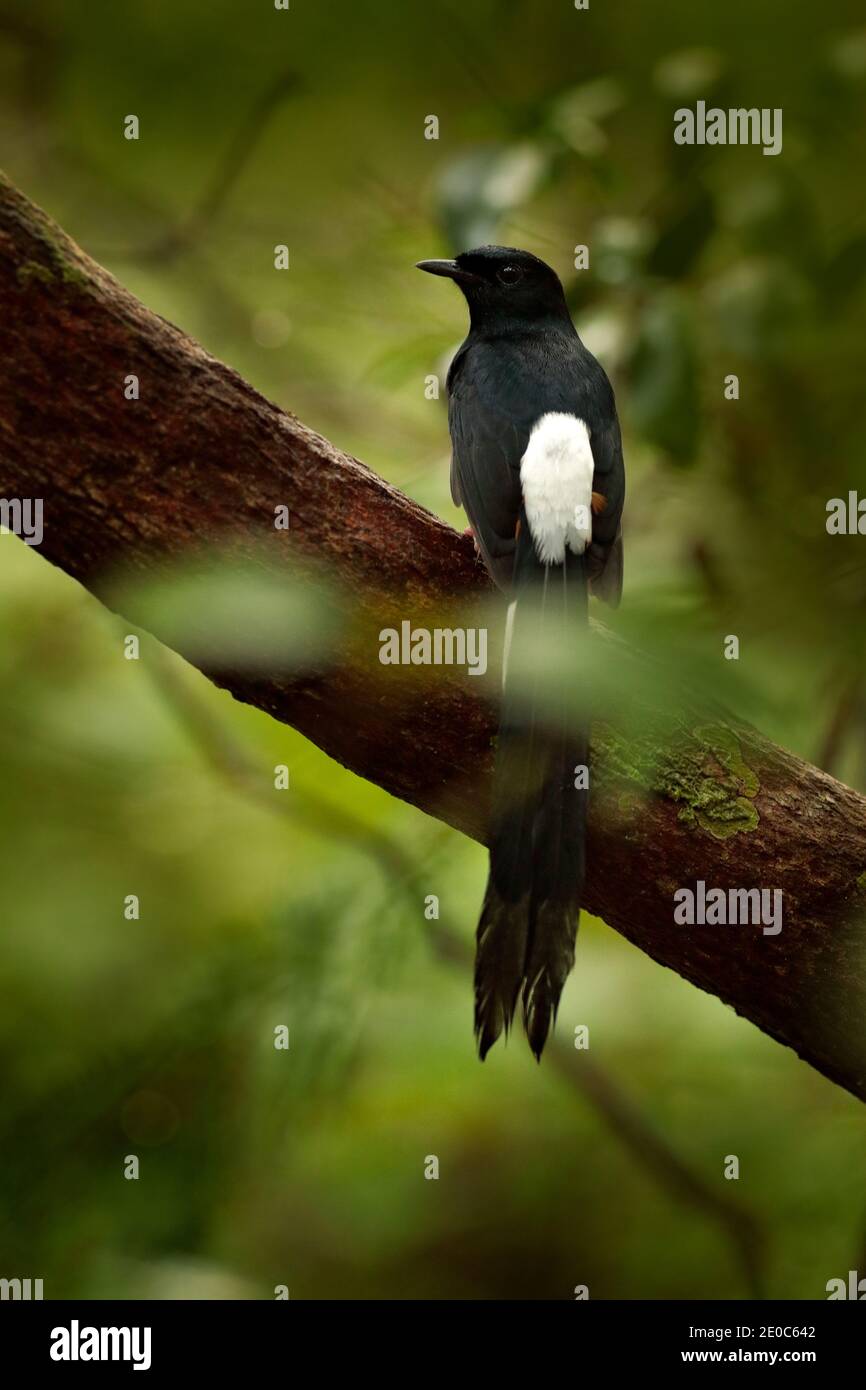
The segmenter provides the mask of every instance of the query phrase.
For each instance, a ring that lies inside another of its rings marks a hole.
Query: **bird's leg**
[[[462,534],[466,537],[470,537],[473,541],[476,557],[481,557],[481,551],[473,529],[470,525],[464,531]]]

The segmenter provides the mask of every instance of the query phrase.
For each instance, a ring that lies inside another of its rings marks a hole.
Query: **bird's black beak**
[[[431,259],[415,263],[417,268],[432,274],[449,278],[458,283],[476,283],[480,281],[480,277],[461,267],[456,260],[441,260]]]

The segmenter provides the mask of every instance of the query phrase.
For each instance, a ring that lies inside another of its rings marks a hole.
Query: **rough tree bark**
[[[428,627],[455,605],[483,596],[486,585],[469,542],[265,398],[184,334],[146,309],[5,180],[0,181],[0,497],[45,499],[44,556],[101,597],[119,565],[154,575],[207,540],[226,542],[281,570],[323,566],[355,596],[355,629],[325,671],[260,677],[218,669],[207,673],[236,696],[295,727],[346,767],[483,842],[496,712],[490,693],[452,667],[393,679],[359,638],[403,618]],[[586,906],[657,960],[723,1000],[856,1096],[866,1097],[866,799],[730,718],[687,708],[656,711],[633,727],[596,724]],[[776,937],[758,929],[675,926],[672,893],[699,880],[720,888],[766,886],[784,890],[784,927]],[[274,506],[288,504],[294,522],[289,532],[273,532]],[[123,379],[130,372],[142,378],[141,399],[124,401]],[[270,531],[270,551],[262,558],[261,539]]]

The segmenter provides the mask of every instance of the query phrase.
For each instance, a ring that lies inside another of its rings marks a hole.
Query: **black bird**
[[[471,329],[451,364],[448,381],[452,497],[468,514],[478,550],[495,584],[509,597],[503,677],[511,645],[520,632],[519,607],[532,608],[531,626],[548,618],[570,625],[586,625],[588,589],[615,606],[620,602],[623,570],[621,524],[625,485],[621,438],[612,388],[605,373],[576,333],[557,274],[533,254],[513,248],[485,246],[450,259],[420,261],[417,268],[454,280],[468,301]],[[510,691],[504,679],[495,775],[489,875],[477,933],[475,980],[475,1030],[481,1059],[509,1024],[520,999],[530,1046],[539,1060],[572,964],[584,878],[587,791],[577,770],[589,764],[587,721],[568,714],[565,696],[554,716],[548,703],[544,718]]]

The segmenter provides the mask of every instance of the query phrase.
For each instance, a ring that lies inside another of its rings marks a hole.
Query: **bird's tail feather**
[[[584,721],[569,710],[564,688],[515,692],[505,680],[496,762],[489,876],[477,934],[475,981],[475,1031],[482,1060],[501,1033],[508,1030],[519,1001],[531,1050],[540,1058],[567,977],[572,967],[584,875],[584,845],[587,801],[586,780],[577,770],[588,765],[588,734]],[[510,645],[504,666],[516,659],[523,644],[569,633],[586,622],[587,583],[583,556],[567,551],[561,564],[540,563],[524,516],[516,549],[514,584],[516,601],[509,618]]]

